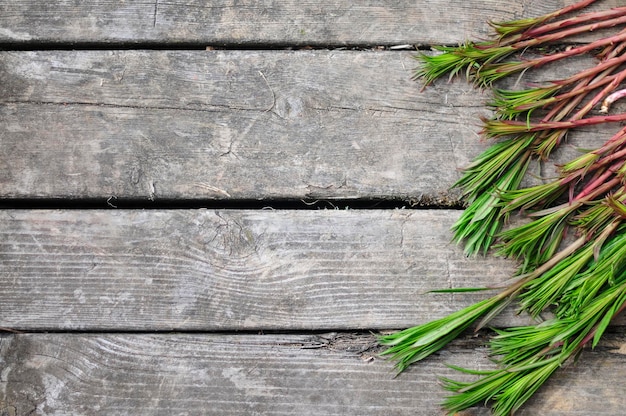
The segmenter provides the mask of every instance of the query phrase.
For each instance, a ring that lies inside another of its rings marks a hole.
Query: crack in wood
[[[66,101],[62,102],[46,101],[33,101],[27,100],[21,101],[13,100],[1,102],[0,106],[5,105],[27,105],[56,106],[65,107],[69,106],[98,107],[117,109],[151,110],[166,111],[177,111],[207,113],[217,113],[238,111],[245,112],[255,112],[264,113],[268,110],[262,109],[250,108],[213,104],[204,108],[183,107],[165,106],[151,106],[129,105],[104,103],[81,101]]]
[[[154,12],[153,19],[153,28],[156,28],[157,24],[158,10],[159,5],[159,1],[157,0],[155,0]]]

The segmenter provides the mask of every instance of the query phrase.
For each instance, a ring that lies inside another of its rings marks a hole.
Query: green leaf
[[[446,317],[392,334],[379,337],[379,344],[389,347],[380,355],[390,357],[397,362],[396,367],[400,373],[411,364],[423,359],[437,351],[469,327],[475,321],[503,301],[501,297],[496,296],[482,301],[451,314]]]

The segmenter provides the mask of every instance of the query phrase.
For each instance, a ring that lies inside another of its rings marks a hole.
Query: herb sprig
[[[582,13],[595,0],[584,0],[541,17],[491,24],[494,39],[458,45],[434,47],[436,54],[421,54],[416,57],[420,63],[413,76],[427,86],[447,74],[451,79],[463,73],[477,88],[493,89],[493,98],[488,104],[493,110],[493,116],[482,120],[482,135],[491,145],[466,168],[454,186],[460,189],[467,207],[453,227],[454,241],[464,243],[467,255],[491,252],[518,260],[520,265],[513,282],[496,295],[437,320],[379,338],[380,343],[388,347],[382,354],[395,360],[398,372],[434,353],[471,327],[480,329],[512,302],[516,301],[521,309],[535,318],[549,309],[555,318],[537,325],[495,330],[497,334],[489,343],[497,369],[484,371],[453,367],[462,372],[477,376],[477,380],[465,383],[443,378],[443,385],[451,394],[442,404],[451,414],[489,401],[495,415],[508,415],[520,408],[556,370],[581,352],[586,345],[595,347],[610,323],[626,306],[626,127],[622,127],[599,148],[586,151],[558,167],[557,177],[535,186],[520,188],[532,160],[552,161],[552,153],[566,140],[568,131],[602,124],[626,122],[626,113],[611,113],[611,105],[626,95],[626,37],[626,7]],[[596,64],[566,78],[511,90],[495,87],[500,80],[513,75],[522,81],[535,68],[587,54],[595,55]],[[595,40],[551,53],[550,46],[588,32],[599,33]],[[522,225],[502,230],[509,217],[516,214],[529,219]],[[528,59],[522,57],[530,49],[542,55]]]

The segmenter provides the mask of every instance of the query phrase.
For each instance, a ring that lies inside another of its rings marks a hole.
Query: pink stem
[[[595,82],[590,84],[586,82],[582,85],[578,85],[570,91],[539,101],[541,106],[545,106],[575,97],[581,94],[585,94],[592,91],[600,86],[604,85],[614,80],[620,74],[615,74],[613,75],[609,75]],[[528,104],[521,104],[514,108],[517,110],[529,110],[537,107],[538,105],[533,103]],[[626,62],[626,55],[624,59]]]
[[[602,85],[606,82],[610,82],[619,75],[610,75],[612,71],[618,67],[618,64],[607,68],[596,76],[589,75],[581,79],[576,86],[572,88],[572,92],[585,91],[584,93],[576,96],[566,104],[566,102],[562,102],[556,105],[541,122],[552,121],[559,121],[572,111],[577,106],[578,106],[585,96],[587,87],[591,88],[595,88]],[[572,116],[570,117],[570,121],[583,118],[593,107],[604,94],[604,90],[592,99],[589,104],[582,108]],[[626,42],[622,42],[618,47],[611,46],[605,49],[604,54],[604,60],[615,58],[621,51]],[[552,140],[558,144],[565,135],[567,130],[550,135]]]
[[[552,83],[559,85],[567,85],[571,83],[590,76],[595,75],[607,69],[612,68],[626,62],[626,55],[622,55],[614,58],[607,59],[593,67],[586,70],[582,71],[571,77],[565,80],[559,81],[552,81]]]
[[[536,37],[552,31],[590,21],[599,21],[616,17],[624,16],[626,13],[626,7],[619,7],[611,9],[605,11],[588,13],[571,18],[529,29],[523,33],[524,38]]]
[[[608,140],[599,148],[591,152],[593,154],[600,155],[607,152],[612,151],[617,148],[618,148],[624,144],[624,139],[626,139],[626,125],[617,133]],[[617,153],[612,153],[610,157],[611,157]]]
[[[620,44],[626,40],[626,32],[623,31],[615,35],[600,39],[590,43],[566,50],[566,51],[550,55],[543,56],[539,58],[519,62],[507,63],[497,63],[490,65],[484,67],[494,66],[496,72],[513,72],[522,70],[528,68],[537,67],[566,58],[583,54],[591,51],[597,48],[614,44]],[[611,61],[609,60],[604,63],[600,64],[595,67],[596,73],[600,70],[605,68],[601,66]],[[582,71],[582,77],[586,76],[586,71]],[[581,79],[577,77],[573,77],[568,80],[575,79]]]
[[[626,157],[626,149],[623,149],[619,151],[611,154],[607,156],[596,163],[600,163],[600,166],[603,165],[607,164],[615,160],[619,159],[623,157]]]
[[[574,198],[572,202],[577,202],[585,199],[589,200],[603,193],[607,192],[612,188],[621,182],[621,178],[615,178],[607,182],[605,181],[624,165],[624,161],[619,161],[610,167],[601,175],[593,181],[586,185],[584,189]]]
[[[626,97],[626,89],[621,89],[611,94],[602,102],[602,106],[600,110],[600,113],[608,113],[610,107],[612,103],[622,98]]]
[[[574,91],[581,90],[591,83],[592,84],[600,82],[614,70],[619,65],[615,64],[593,73],[589,73],[584,76],[574,80],[567,82],[568,84],[579,80],[579,83],[571,90]],[[579,104],[583,97],[579,95],[569,106],[564,103],[560,103],[551,110],[542,121],[543,122],[552,120],[559,121],[567,115],[573,108]],[[621,50],[620,46],[626,46],[626,41],[617,47],[610,45],[606,48],[605,48],[603,61],[615,58],[619,54]],[[597,73],[597,78],[593,78]]]
[[[620,43],[626,40],[626,33],[618,33],[620,34],[597,40],[588,44],[573,48],[560,53],[545,56],[545,57],[536,59],[536,61],[540,62],[540,66],[557,60],[582,54],[590,51],[599,47],[609,45],[609,44]]]
[[[567,121],[556,121],[533,124],[531,124],[529,128],[527,123],[523,121],[505,120],[497,121],[502,125],[514,127],[524,128],[523,131],[528,132],[535,132],[554,129],[568,129],[611,122],[619,122],[626,121],[626,113],[619,113],[621,114],[596,116],[582,119]],[[501,134],[510,134],[519,133],[521,129],[516,128],[509,131],[501,132]]]
[[[619,17],[607,20],[573,28],[554,33],[532,38],[527,40],[518,42],[511,45],[513,47],[517,49],[522,49],[549,42],[555,42],[574,35],[594,31],[600,29],[612,27],[626,23],[626,7],[622,7],[620,11]]]
[[[604,96],[612,91],[619,86],[622,81],[626,78],[626,69],[618,73],[614,77],[609,84],[605,87],[590,101],[579,111],[583,114],[588,113],[602,98]]]
[[[595,2],[597,0],[582,0],[577,3],[562,8],[545,16],[545,20],[553,19],[561,16],[587,7]]]

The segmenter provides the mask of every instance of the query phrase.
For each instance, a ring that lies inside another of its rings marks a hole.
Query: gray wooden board
[[[390,363],[379,360],[373,335],[316,332],[401,328],[434,319],[482,298],[483,294],[424,294],[440,287],[479,286],[507,278],[514,269],[512,262],[490,258],[467,259],[450,241],[449,229],[459,211],[70,211],[0,210],[0,327],[28,331],[67,331],[75,333],[0,335],[0,415],[121,414],[437,414],[443,394],[436,382],[438,375],[454,375],[443,363],[487,367],[486,351],[474,341],[461,341],[395,380]],[[448,190],[463,166],[484,147],[476,139],[476,117],[485,113],[483,96],[464,83],[440,84],[422,94],[409,78],[414,63],[409,52],[300,51],[21,51],[0,53],[0,198],[95,198],[196,199],[403,198],[429,205],[456,205],[459,194]],[[217,7],[204,2],[16,1],[0,3],[0,43],[16,48],[41,44],[158,45],[264,45],[268,46],[442,44],[487,34],[486,21],[534,16],[573,1],[428,1],[349,4],[345,2],[224,2]],[[519,415],[621,415],[625,404],[622,392],[624,337],[609,334],[596,352],[584,354],[582,364],[563,369]],[[572,143],[591,148],[611,131],[591,129],[570,136]],[[105,334],[109,331],[247,331],[243,334]],[[504,326],[528,322],[510,311],[494,324]],[[315,335],[250,335],[262,331],[316,331]],[[575,65],[548,70],[546,79],[554,78]],[[619,6],[619,0],[604,0],[597,7]],[[467,414],[487,415],[485,408]]]
[[[329,333],[314,335],[123,334],[32,334],[0,336],[0,412],[5,415],[128,415],[231,415],[406,415],[429,416],[443,414],[438,405],[446,394],[437,382],[439,376],[466,378],[446,367],[446,363],[481,369],[492,367],[486,358],[487,352],[478,342],[458,342],[394,379],[391,363],[378,358],[374,336]],[[530,402],[516,414],[554,416],[620,415],[626,403],[622,382],[626,374],[624,353],[626,338],[613,335],[604,340],[595,352],[585,351],[578,363],[567,365],[556,373]],[[489,415],[488,409],[477,407],[462,415]]]
[[[410,210],[230,211],[189,210],[154,211],[122,210],[84,211],[0,210],[0,292],[7,301],[0,302],[0,327],[22,330],[307,330],[403,328],[437,318],[484,298],[486,294],[426,294],[430,290],[454,287],[479,287],[508,280],[516,265],[503,259],[465,257],[461,248],[451,244],[449,228],[460,212],[443,210]],[[497,325],[528,323],[529,319],[509,313]]]
[[[451,206],[458,203],[459,192],[449,190],[465,165],[487,145],[478,139],[479,116],[489,114],[484,102],[489,98],[462,81],[449,84],[442,82],[423,92],[410,78],[415,62],[407,52],[289,51],[19,51],[0,54],[0,198],[77,198],[192,199],[398,198],[428,205]],[[616,126],[608,126],[570,134],[570,141],[588,149],[608,138]],[[553,79],[590,62],[576,59],[571,65],[548,68],[542,79]]]
[[[476,0],[364,1],[354,4],[339,0],[262,2],[250,0],[238,1],[207,2],[200,0],[188,1],[111,1],[91,0],[78,2],[63,0],[41,2],[36,0],[13,0],[0,3],[0,42],[35,44],[39,42],[112,44],[117,43],[186,43],[242,45],[250,44],[279,45],[374,45],[454,43],[489,34],[487,20],[500,21],[541,15],[574,2],[570,0],[520,1]],[[621,4],[619,0],[604,0],[599,7],[614,7]]]

